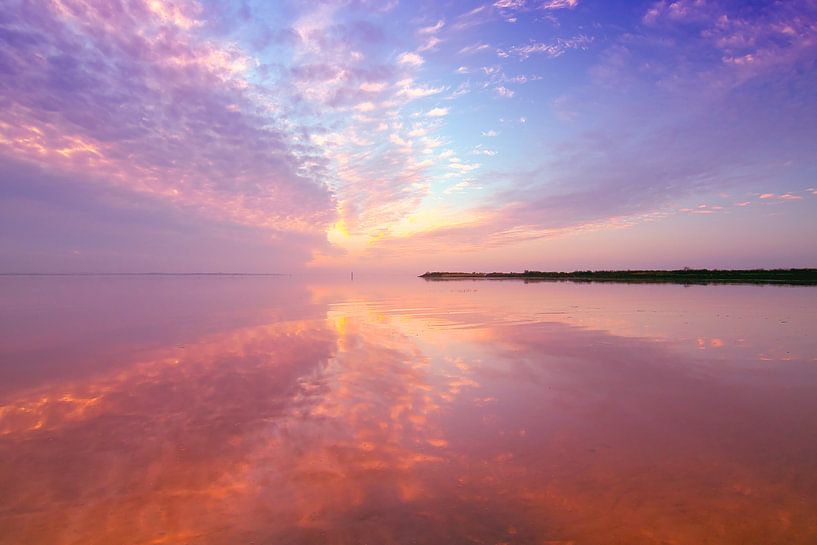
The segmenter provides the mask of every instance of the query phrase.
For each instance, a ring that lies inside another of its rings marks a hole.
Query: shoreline
[[[428,281],[477,280],[508,280],[590,282],[650,283],[709,284],[755,284],[778,285],[817,285],[817,269],[767,269],[733,270],[683,269],[679,270],[647,270],[548,272],[539,271],[509,272],[492,272],[488,273],[476,272],[426,272],[418,277]]]

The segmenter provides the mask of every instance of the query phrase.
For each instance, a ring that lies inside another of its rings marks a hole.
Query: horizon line
[[[162,272],[152,271],[150,272],[50,272],[0,272],[0,276],[290,276],[294,273],[263,273],[241,272]]]
[[[339,274],[355,273],[355,270],[342,271],[310,270],[294,272],[239,272],[205,271],[172,272],[162,271],[132,271],[116,272],[94,271],[72,272],[0,272],[0,277],[5,276],[292,276],[296,274],[308,274],[312,272],[324,273],[333,272]],[[534,270],[524,270],[524,272],[476,271],[469,272],[452,270],[448,271],[439,270],[435,271],[428,270],[423,274],[463,274],[472,275],[541,273],[554,274],[568,274],[592,272],[597,273],[650,272],[693,272],[698,271],[721,272],[791,271],[815,271],[817,267],[781,267],[767,268],[763,267],[728,269],[722,269],[696,268],[689,267],[678,269],[669,268],[663,269],[578,269],[557,271],[553,270],[544,271]],[[386,272],[384,271],[370,271],[374,272]]]

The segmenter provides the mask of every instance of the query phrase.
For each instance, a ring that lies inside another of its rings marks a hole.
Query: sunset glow
[[[817,0],[0,0],[0,545],[812,545],[817,542],[817,111]]]
[[[165,278],[110,277],[4,278],[5,305],[17,318],[0,322],[0,360],[28,364],[0,366],[0,545],[188,544],[233,545],[237,542],[348,545],[372,539],[395,544],[473,543],[611,545],[788,543],[810,545],[817,534],[812,506],[817,488],[817,438],[808,432],[817,421],[817,340],[810,320],[817,300],[814,287],[700,286],[496,282],[455,284],[419,280],[305,283],[295,277]],[[45,297],[56,302],[45,320],[31,309]]]
[[[522,269],[814,266],[817,256],[817,4],[810,0],[748,3],[706,0],[624,2],[512,0],[449,3],[358,0],[243,2],[180,0],[11,0],[4,3],[0,39],[0,272],[175,271],[291,272],[307,269],[333,270]]]

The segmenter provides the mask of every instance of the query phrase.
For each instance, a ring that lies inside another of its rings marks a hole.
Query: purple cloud
[[[195,33],[199,24],[197,4],[183,2],[162,4],[135,1],[113,6],[102,2],[25,2],[8,11],[0,51],[2,77],[2,153],[61,171],[67,171],[183,206],[200,209],[219,218],[280,231],[319,232],[334,217],[331,192],[306,166],[315,149],[294,140],[284,122],[252,98],[252,85],[245,75],[253,60],[232,44],[218,43]]]

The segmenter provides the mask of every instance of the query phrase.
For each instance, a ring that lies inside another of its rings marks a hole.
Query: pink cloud
[[[398,56],[397,62],[400,64],[404,64],[412,66],[416,66],[423,65],[424,61],[423,57],[415,53],[411,52],[405,52]]]
[[[652,5],[646,12],[642,20],[646,26],[658,29],[676,28],[680,25],[687,25],[695,29],[705,44],[720,56],[721,62],[732,69],[726,81],[741,81],[752,78],[775,67],[788,65],[801,56],[810,54],[817,37],[817,26],[809,13],[814,7],[802,2],[790,2],[777,5],[762,6],[745,12],[730,10],[727,3],[699,0],[660,0]]]
[[[314,149],[293,145],[288,136],[251,96],[252,87],[246,78],[253,59],[234,45],[200,37],[195,30],[203,24],[200,5],[194,2],[132,2],[113,11],[107,2],[78,1],[69,3],[31,2],[7,13],[13,22],[11,38],[0,43],[4,57],[5,105],[0,114],[0,152],[53,170],[68,172],[203,212],[218,218],[277,231],[318,232],[334,215],[331,193],[319,179]]]
[[[802,200],[803,196],[793,194],[788,192],[781,194],[768,193],[760,194],[758,197],[759,199],[769,201],[793,201]]]
[[[549,0],[541,1],[517,0],[496,0],[493,5],[496,9],[513,11],[522,10],[524,11],[533,9],[544,10],[551,10],[570,9],[574,8],[579,4],[579,0]]]

